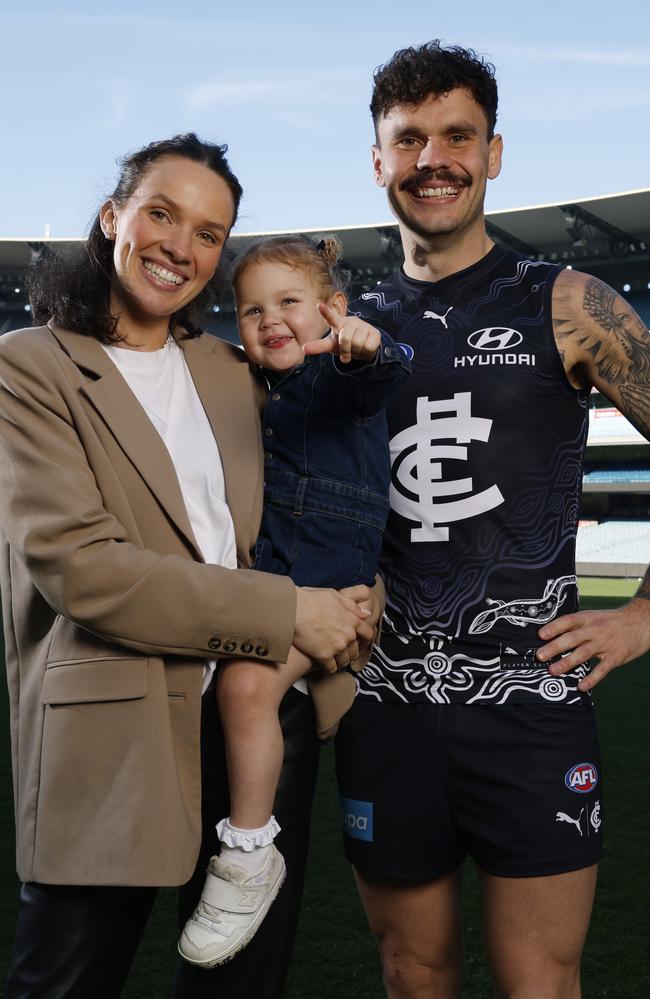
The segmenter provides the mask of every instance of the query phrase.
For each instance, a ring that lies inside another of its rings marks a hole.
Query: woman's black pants
[[[5,999],[115,999],[120,996],[155,899],[156,888],[59,886],[28,883],[22,887],[15,944],[6,984]],[[291,689],[282,702],[280,715],[285,738],[285,757],[274,811],[282,830],[276,841],[287,862],[287,878],[275,902],[252,942],[230,962],[212,970],[201,970],[179,960],[170,996],[179,999],[281,999],[296,930],[306,864],[312,799],[317,774],[319,750],[310,698]],[[179,926],[183,925],[199,899],[208,858],[219,849],[214,825],[229,812],[229,805],[223,739],[212,685],[203,697],[202,742],[204,839],[195,874],[179,893]]]

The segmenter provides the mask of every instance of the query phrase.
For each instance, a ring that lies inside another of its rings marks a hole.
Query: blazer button
[[[249,641],[245,641],[241,643],[240,648],[241,652],[245,654],[250,654],[253,650],[253,645]]]
[[[212,650],[218,650],[221,645],[221,639],[219,635],[214,635],[207,641],[208,648]]]
[[[262,657],[267,656],[269,651],[267,646],[263,645],[258,645],[255,649],[255,655]]]
[[[236,650],[237,646],[235,639],[230,639],[224,643],[223,650],[226,652],[232,652]]]

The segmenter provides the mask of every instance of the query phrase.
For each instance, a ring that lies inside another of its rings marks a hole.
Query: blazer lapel
[[[257,533],[260,512],[254,508],[261,498],[261,476],[260,472],[261,452],[259,422],[249,367],[221,341],[204,333],[200,338],[179,340],[194,382],[217,442],[223,465],[227,500],[234,524],[240,561],[246,564]]]
[[[72,332],[50,323],[50,329],[79,368],[96,376],[85,380],[82,391],[100,414],[118,442],[161,505],[191,547],[196,558],[202,559],[188,516],[174,467],[169,454],[160,436],[118,370],[96,340],[92,337]]]

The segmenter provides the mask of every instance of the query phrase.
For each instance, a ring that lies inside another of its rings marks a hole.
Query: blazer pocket
[[[93,660],[61,662],[49,664],[46,669],[42,687],[41,702],[46,705],[69,704],[137,699],[146,696],[148,685],[148,664],[146,659],[139,658],[127,659],[108,658],[101,660]]]

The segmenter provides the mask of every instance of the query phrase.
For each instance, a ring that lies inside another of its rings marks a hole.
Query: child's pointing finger
[[[321,315],[334,331],[338,332],[347,314],[347,312],[341,310],[332,303],[327,304],[323,303],[318,303],[317,308]]]
[[[305,355],[313,355],[327,353],[338,353],[338,334],[331,330],[329,334],[318,340],[310,341],[303,344],[303,351]]]

